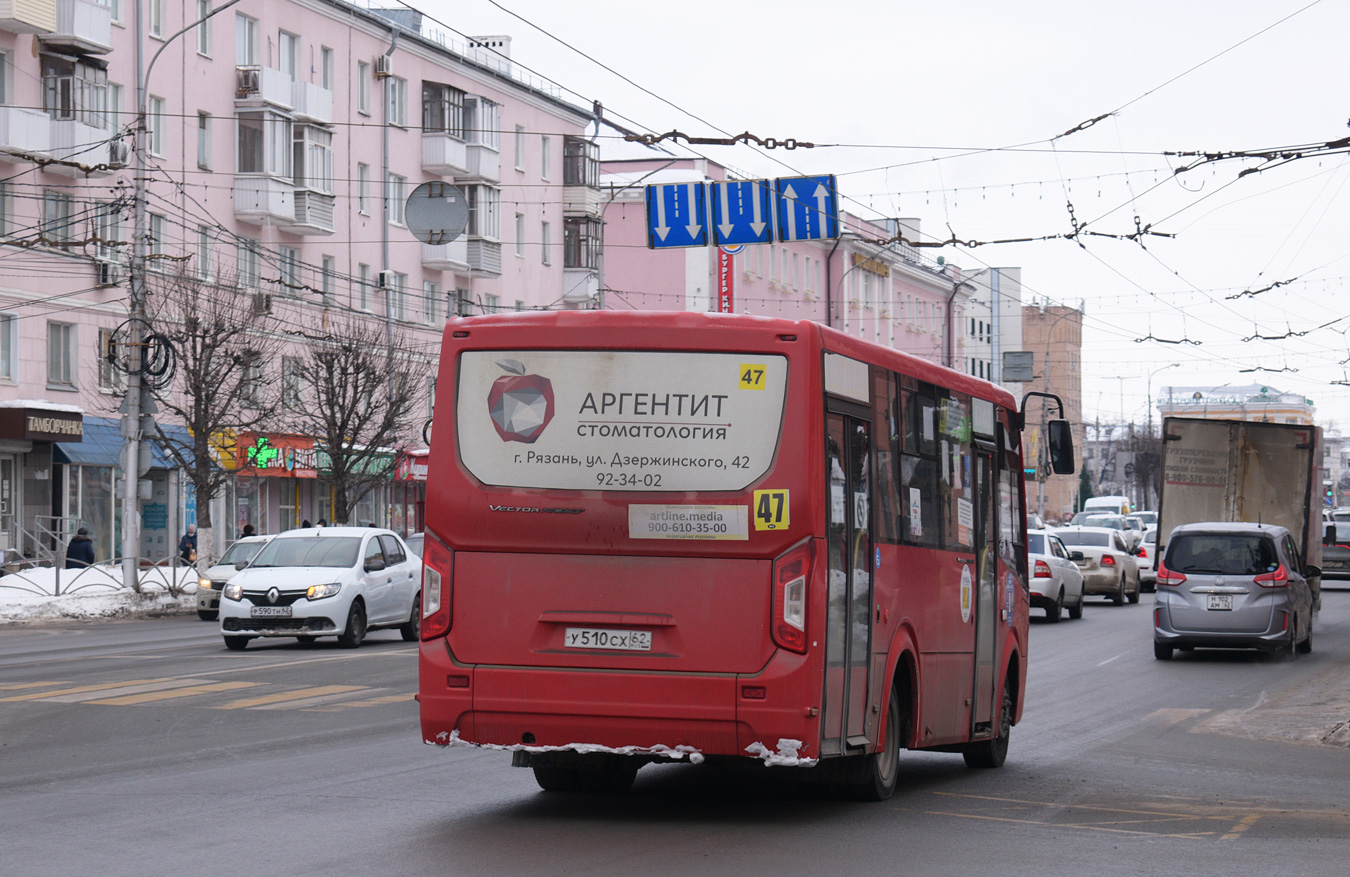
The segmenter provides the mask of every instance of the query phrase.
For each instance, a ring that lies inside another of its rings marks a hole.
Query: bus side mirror
[[[1059,419],[1048,421],[1048,446],[1052,471],[1056,474],[1073,474],[1075,470],[1073,441],[1070,422],[1066,420]]]

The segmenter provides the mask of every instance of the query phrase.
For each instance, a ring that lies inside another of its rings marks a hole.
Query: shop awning
[[[113,418],[85,417],[83,439],[80,443],[61,442],[53,443],[55,461],[69,464],[120,467],[122,449],[124,440],[120,432],[120,420]],[[169,469],[178,468],[172,459],[157,442],[151,440],[152,468]],[[165,426],[164,430],[175,441],[186,440],[188,435],[184,427]]]

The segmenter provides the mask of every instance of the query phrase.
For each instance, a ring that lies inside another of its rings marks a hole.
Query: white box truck
[[[1261,422],[1171,417],[1163,418],[1162,472],[1156,557],[1162,557],[1170,531],[1181,524],[1197,522],[1249,522],[1281,525],[1294,534],[1306,564],[1320,568],[1322,560],[1321,429],[1315,426]],[[1320,575],[1310,577],[1315,605],[1320,605]]]

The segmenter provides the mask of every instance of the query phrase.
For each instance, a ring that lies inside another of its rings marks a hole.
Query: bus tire
[[[576,770],[582,791],[606,794],[616,794],[628,791],[634,782],[640,763],[628,756],[607,756],[599,767],[584,767]]]
[[[1005,762],[1009,745],[1013,711],[1011,679],[1005,681],[1003,696],[1000,711],[997,733],[993,738],[970,744],[962,751],[967,767],[983,769],[1000,768]]]
[[[542,790],[553,792],[573,792],[580,791],[581,785],[580,771],[574,768],[545,767],[535,766],[533,770],[536,781]]]

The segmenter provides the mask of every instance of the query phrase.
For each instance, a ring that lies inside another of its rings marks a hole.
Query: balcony
[[[289,76],[277,69],[261,66],[253,65],[236,67],[236,106],[259,106],[266,104],[290,110],[294,99],[293,88],[294,83]]]
[[[45,34],[54,31],[57,26],[57,3],[53,0],[0,0],[0,30],[16,33],[30,33]]]
[[[463,140],[443,132],[424,132],[422,140],[422,168],[425,172],[445,176],[458,176],[468,172],[467,145]]]
[[[565,216],[600,216],[603,200],[601,191],[598,187],[579,185],[565,185],[563,187],[563,211]]]
[[[466,259],[471,276],[478,277],[491,277],[500,276],[502,272],[501,263],[501,243],[477,238],[467,239],[467,255]]]
[[[56,0],[56,26],[52,32],[41,34],[40,39],[45,48],[88,54],[106,54],[112,51],[111,38],[111,8],[106,5],[100,5],[90,0]]]
[[[6,158],[5,153],[11,153],[46,155],[51,147],[51,129],[52,121],[46,112],[11,106],[0,106],[0,158]]]
[[[88,166],[108,163],[110,154],[107,130],[73,120],[51,120],[50,125],[50,147],[48,152],[52,157],[66,160]],[[80,168],[70,165],[51,164],[45,168],[49,172],[74,177],[84,176],[84,172]],[[94,176],[107,176],[112,170],[105,168],[90,174]]]
[[[281,231],[299,235],[329,235],[334,233],[334,214],[335,196],[307,189],[296,189],[294,193],[295,212],[292,223],[277,223]]]
[[[564,283],[563,292],[563,302],[574,304],[589,302],[599,297],[599,283],[598,272],[593,269],[581,268],[565,268],[563,274]]]
[[[296,81],[292,83],[292,94],[291,103],[297,121],[313,122],[323,124],[330,124],[333,119],[333,92],[316,84]]]
[[[423,267],[430,270],[453,271],[468,273],[470,269],[468,250],[468,240],[462,237],[449,243],[435,245],[423,244],[421,248],[421,259]],[[500,251],[497,258],[500,266]]]
[[[236,175],[233,194],[235,219],[254,225],[295,225],[297,221],[294,186],[291,182],[264,175]]]
[[[497,183],[500,179],[500,154],[497,148],[478,143],[467,143],[466,148],[466,167],[463,173],[455,173],[457,178],[479,182]]]

